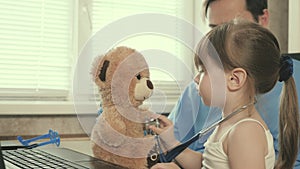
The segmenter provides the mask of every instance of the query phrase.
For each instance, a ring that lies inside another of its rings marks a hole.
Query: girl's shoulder
[[[251,118],[247,118],[239,121],[230,126],[223,134],[220,138],[220,141],[222,141],[228,138],[229,135],[232,135],[229,137],[232,137],[236,135],[243,137],[247,137],[251,136],[251,133],[254,134],[257,132],[261,132],[261,134],[264,134],[264,132],[268,131],[267,127],[264,122],[260,122],[259,120]]]
[[[270,133],[268,129],[267,130],[263,123],[255,119],[248,118],[240,121],[233,125],[231,130],[228,132],[226,141],[227,149],[228,151],[231,147],[232,148],[236,149],[241,152],[245,150],[248,151],[254,151],[259,150],[266,151],[268,148],[269,137]]]
[[[260,128],[264,130],[265,131],[269,130],[268,129],[265,123],[264,122],[257,119],[251,118],[247,118],[243,119],[239,121],[232,125],[232,129],[240,128],[243,129],[247,129],[249,126],[249,129],[255,129]]]
[[[229,138],[231,138],[230,140],[237,138],[240,139],[251,139],[253,136],[253,139],[256,139],[258,137],[266,138],[266,132],[268,132],[269,131],[262,121],[261,123],[259,120],[251,118],[247,118],[239,121],[233,125],[228,133]]]
[[[264,125],[264,123],[256,119],[246,119],[239,121],[233,125],[226,138],[223,143],[224,152],[228,155],[228,159],[231,163],[231,164],[235,166],[239,166],[238,169],[241,166],[247,166],[251,168],[259,168],[265,164],[265,158],[271,152],[271,148],[273,148],[272,140],[272,136],[269,131]]]

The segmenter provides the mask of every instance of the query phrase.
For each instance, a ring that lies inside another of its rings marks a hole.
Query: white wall
[[[289,20],[288,39],[288,51],[289,53],[293,53],[300,52],[300,24],[299,20],[300,16],[300,1],[298,0],[289,0]]]

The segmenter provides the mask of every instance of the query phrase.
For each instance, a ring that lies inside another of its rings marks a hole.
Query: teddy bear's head
[[[99,88],[102,98],[103,104],[110,104],[122,106],[129,105],[136,107],[142,104],[144,100],[150,97],[152,93],[153,89],[153,85],[149,78],[150,74],[149,72],[149,68],[145,59],[140,53],[133,49],[126,47],[118,47],[111,50],[104,55],[99,57],[94,64],[93,77],[96,84]]]

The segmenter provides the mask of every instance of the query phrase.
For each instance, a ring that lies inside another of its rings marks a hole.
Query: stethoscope
[[[197,140],[201,138],[206,134],[213,129],[215,129],[217,126],[226,121],[235,115],[241,112],[247,108],[251,105],[256,103],[256,99],[255,101],[245,105],[239,108],[225,117],[214,123],[210,126],[202,130],[196,134],[191,138],[185,142],[168,151],[164,154],[161,145],[159,135],[156,135],[155,137],[157,146],[159,151],[159,155],[158,156],[161,163],[166,163],[170,162],[174,159],[191,144]]]

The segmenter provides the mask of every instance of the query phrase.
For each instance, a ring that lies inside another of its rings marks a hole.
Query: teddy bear
[[[155,114],[147,109],[141,107],[146,99],[150,97],[154,89],[153,84],[150,79],[150,74],[148,65],[143,55],[132,48],[122,46],[110,50],[105,54],[95,59],[92,72],[94,82],[98,87],[99,93],[101,97],[102,108],[102,112],[92,130],[91,136],[93,153],[95,157],[131,169],[142,169],[150,167],[149,162],[149,152],[154,151],[155,143],[154,136],[150,134],[145,134],[145,122],[149,120]]]

